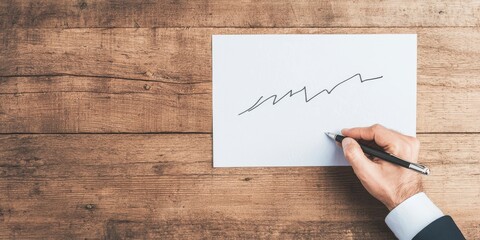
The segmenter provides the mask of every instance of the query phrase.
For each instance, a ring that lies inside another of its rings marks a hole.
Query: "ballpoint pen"
[[[365,144],[359,142],[359,144],[364,153],[384,160],[397,165],[413,170],[426,175],[429,175],[430,171],[427,167],[420,164],[408,162],[393,155],[384,151],[375,149],[365,145]],[[342,142],[342,140],[346,137],[341,135],[328,132],[325,132],[325,134],[334,140],[338,142]]]

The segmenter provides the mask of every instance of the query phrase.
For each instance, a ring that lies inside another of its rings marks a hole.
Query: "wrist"
[[[421,192],[422,192],[422,190],[421,186],[419,186],[414,188],[406,189],[403,191],[396,192],[392,194],[392,197],[388,198],[390,199],[383,203],[388,209],[390,211],[411,197]]]

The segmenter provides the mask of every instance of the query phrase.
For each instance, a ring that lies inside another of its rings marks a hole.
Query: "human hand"
[[[416,138],[404,135],[392,130],[386,128],[378,124],[369,127],[359,128],[343,129],[342,134],[347,137],[341,142],[345,157],[350,163],[355,173],[363,185],[370,194],[380,201],[390,210],[394,208],[402,202],[422,190],[421,177],[418,173],[377,158],[369,159],[362,151],[359,144],[353,139],[368,141],[372,141],[387,152],[410,162],[417,163],[419,151],[419,142]]]

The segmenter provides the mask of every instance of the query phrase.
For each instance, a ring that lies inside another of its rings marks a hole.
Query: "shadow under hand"
[[[342,230],[353,237],[358,238],[392,239],[395,237],[388,228],[384,221],[385,218],[388,213],[388,209],[379,201],[370,195],[365,189],[354,173],[353,169],[349,166],[343,166],[341,167],[321,167],[318,174],[319,180],[317,184],[318,191],[322,193],[319,195],[324,197],[321,202],[330,206],[324,210],[329,211],[328,216],[338,216],[337,220],[346,228]]]

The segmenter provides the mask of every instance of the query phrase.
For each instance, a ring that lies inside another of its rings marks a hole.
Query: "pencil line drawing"
[[[287,96],[291,97],[299,93],[303,92],[304,94],[305,102],[307,103],[319,95],[325,92],[330,95],[333,91],[335,89],[342,84],[347,82],[353,79],[359,79],[361,83],[381,79],[384,77],[382,76],[371,78],[363,79],[360,73],[358,73],[338,83],[330,89],[324,89],[319,92],[318,92],[311,97],[309,98],[307,94],[307,87],[305,86],[301,89],[295,92],[292,91],[294,90],[289,90],[289,91],[279,98],[278,99],[278,95],[272,95],[266,98],[265,99],[263,95],[249,108],[239,113],[238,115],[241,115],[254,110],[269,100],[272,99],[272,106],[275,105]]]

